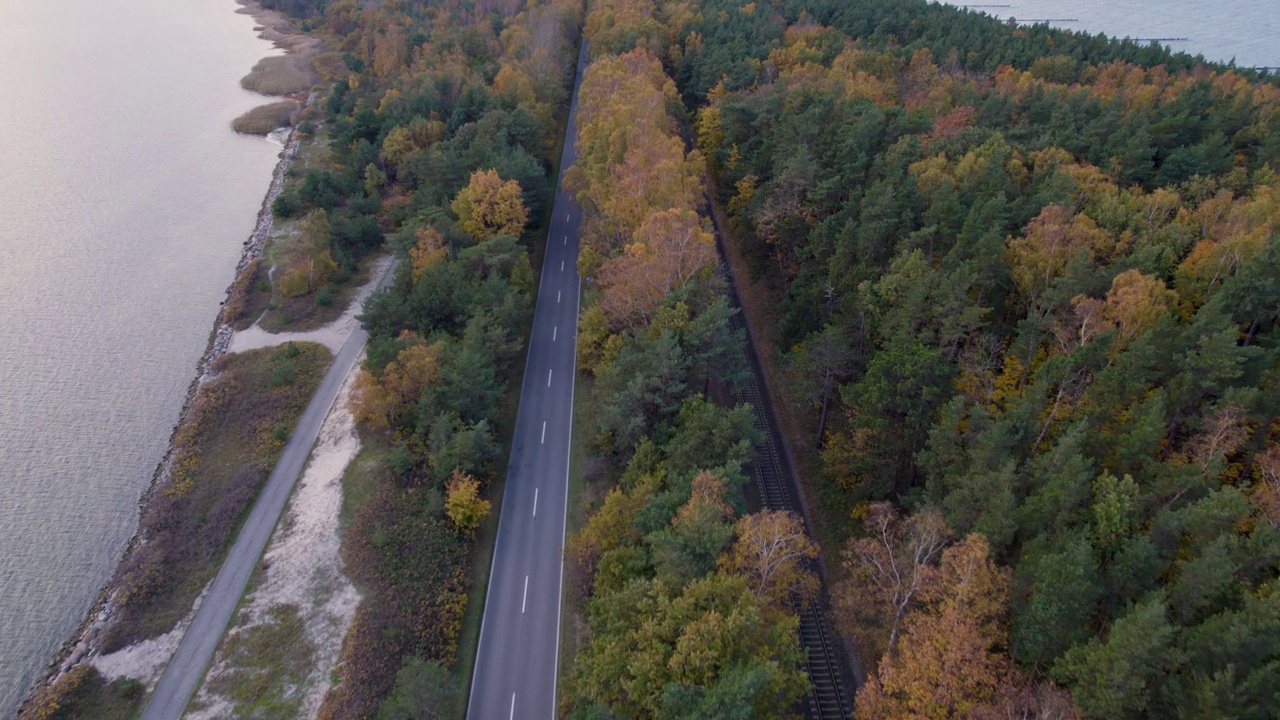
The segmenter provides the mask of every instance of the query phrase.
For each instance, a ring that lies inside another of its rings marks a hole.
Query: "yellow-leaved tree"
[[[894,649],[881,660],[878,671],[857,696],[855,719],[871,720],[967,718],[998,702],[1006,684],[1018,685],[1017,671],[1002,650],[1007,643],[1008,572],[991,561],[987,539],[974,533],[945,551],[935,580],[922,589],[923,607],[907,616],[904,633]]]
[[[331,228],[326,212],[322,209],[314,209],[298,223],[298,238],[287,244],[281,268],[282,276],[278,286],[279,293],[286,298],[295,297],[314,291],[326,282],[337,266],[330,253]]]
[[[446,501],[446,514],[457,527],[467,532],[473,532],[487,517],[491,508],[491,503],[480,496],[480,485],[476,478],[455,468],[448,483]]]
[[[496,235],[520,236],[528,219],[528,211],[523,202],[521,187],[517,180],[503,180],[494,169],[473,172],[467,186],[461,190],[450,205],[459,219],[460,228],[482,242]]]
[[[411,276],[415,284],[428,269],[449,254],[444,237],[435,229],[431,227],[427,227],[416,230],[417,243],[408,250],[411,264]]]
[[[793,594],[802,599],[812,597],[818,590],[818,579],[808,566],[817,556],[817,548],[808,537],[799,515],[786,511],[765,510],[742,518],[735,525],[736,541],[720,563],[723,570],[745,576],[751,589],[758,595],[777,607],[787,607],[789,597]]]

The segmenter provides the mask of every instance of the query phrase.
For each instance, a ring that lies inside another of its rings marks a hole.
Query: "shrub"
[[[287,55],[262,58],[242,80],[241,84],[245,89],[267,95],[284,96],[309,91],[315,81],[315,76],[309,66],[309,60],[300,56]]]
[[[232,121],[232,128],[239,133],[264,136],[279,128],[291,126],[300,107],[300,103],[290,100],[263,105],[253,108]]]
[[[272,211],[278,218],[287,218],[294,217],[302,213],[306,206],[296,191],[289,189],[281,192],[275,199],[272,204]]]

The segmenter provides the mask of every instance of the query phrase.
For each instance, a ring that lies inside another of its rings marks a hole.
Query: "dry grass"
[[[84,663],[62,677],[56,682],[37,691],[23,707],[18,716],[18,720],[71,720],[90,717],[100,720],[126,720],[137,717],[142,710],[147,689],[136,680],[122,679],[109,683],[94,668]]]
[[[99,649],[104,654],[167,631],[190,609],[196,597],[217,571],[244,514],[251,505],[294,426],[331,362],[327,348],[309,343],[291,343],[285,346],[222,356],[214,364],[219,374],[200,388],[175,433],[171,481],[152,490],[140,521],[140,533],[151,541],[133,546],[120,564],[113,582],[116,618],[101,638]]]
[[[264,136],[278,128],[292,126],[302,105],[294,100],[285,100],[256,107],[241,115],[232,122],[233,129],[239,133]]]
[[[309,56],[298,55],[263,57],[241,81],[241,85],[246,89],[266,95],[286,96],[308,91],[317,80],[312,70]]]

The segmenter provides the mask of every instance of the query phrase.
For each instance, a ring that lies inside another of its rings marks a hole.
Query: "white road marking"
[[[515,696],[514,692],[512,696],[511,708],[509,718],[513,719],[514,717]]]
[[[551,386],[552,372],[553,372],[550,368],[548,372],[548,377],[547,386],[549,387]]]
[[[565,235],[564,238],[563,244],[567,246],[567,235]]]
[[[541,444],[545,444],[546,421],[544,420],[542,427]]]
[[[558,291],[557,294],[557,303],[560,303],[561,301],[561,291]]]
[[[535,495],[533,503],[533,511],[532,516],[536,517],[537,504],[539,488],[535,488]]]
[[[566,221],[569,221],[570,216],[568,212],[566,214]]]
[[[564,270],[564,261],[562,260],[560,268],[560,271],[563,272]]]
[[[522,600],[522,613],[524,615],[527,601],[527,595],[529,575],[526,575],[524,586],[524,592]]]
[[[558,326],[553,326],[553,342],[557,340],[556,339],[558,331]]]

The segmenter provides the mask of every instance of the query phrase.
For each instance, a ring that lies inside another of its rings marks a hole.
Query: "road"
[[[142,716],[142,720],[179,720],[203,676],[285,506],[315,442],[324,419],[332,405],[345,378],[354,366],[367,340],[367,333],[358,326],[342,346],[301,418],[235,540],[232,547],[155,689]],[[381,281],[384,285],[395,274],[394,264]]]
[[[575,370],[575,345],[580,286],[576,266],[581,212],[569,194],[557,186],[512,444],[467,714],[469,720],[551,719],[556,717],[556,681],[563,573],[562,548],[564,543]],[[576,159],[573,136],[578,90],[586,60],[584,50],[579,59],[561,163],[561,175]]]

